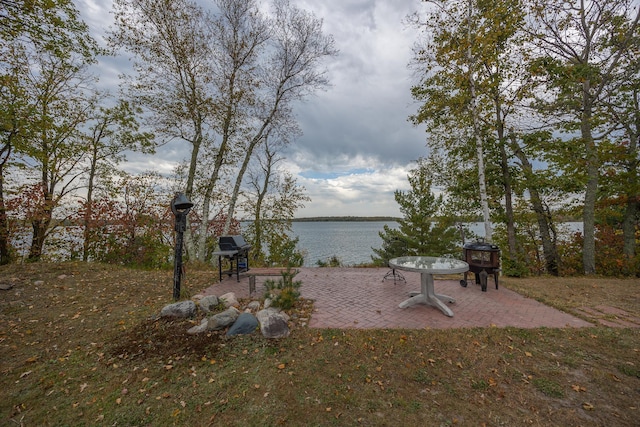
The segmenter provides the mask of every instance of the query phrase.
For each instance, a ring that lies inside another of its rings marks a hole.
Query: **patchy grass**
[[[270,341],[256,335],[228,339],[217,333],[189,336],[184,332],[196,322],[157,320],[156,315],[172,296],[172,273],[130,270],[111,266],[78,263],[14,265],[0,268],[0,283],[12,283],[14,288],[0,293],[0,379],[4,397],[0,401],[0,425],[24,425],[224,426],[328,425],[474,425],[635,426],[640,418],[640,329],[598,327],[579,329],[548,329],[482,328],[447,330],[359,330],[311,329],[294,324],[290,338]],[[615,280],[595,278],[541,278],[503,281],[505,286],[572,313],[582,307],[614,306],[640,317],[638,280]],[[188,273],[184,285],[191,295],[209,285],[216,272],[203,270]],[[309,311],[308,301],[293,309]]]
[[[626,279],[603,277],[561,277],[543,276],[532,278],[509,278],[501,279],[505,286],[523,295],[537,300],[551,306],[587,320],[593,320],[593,316],[585,316],[584,309],[593,309],[589,312],[598,312],[597,308],[604,307],[613,307],[628,313],[636,318],[640,318],[640,278]],[[599,317],[605,319],[614,315],[603,313]]]

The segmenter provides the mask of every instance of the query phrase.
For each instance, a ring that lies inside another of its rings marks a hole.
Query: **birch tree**
[[[301,100],[329,84],[326,71],[322,66],[322,60],[337,54],[332,37],[322,34],[322,21],[310,13],[290,5],[289,0],[276,0],[273,4],[273,16],[269,23],[272,32],[269,49],[264,52],[259,75],[262,89],[259,94],[253,114],[253,125],[250,138],[244,149],[244,156],[238,172],[228,209],[227,222],[233,217],[243,179],[254,151],[264,140],[267,134],[274,128],[288,140],[299,132],[292,113],[293,102]]]
[[[204,261],[207,233],[207,220],[216,187],[220,181],[222,169],[225,165],[233,165],[240,159],[250,157],[252,153],[251,145],[247,146],[248,153],[242,154],[246,141],[252,138],[250,107],[255,103],[261,83],[257,70],[260,58],[270,37],[271,32],[255,1],[225,0],[218,0],[216,4],[220,12],[213,24],[215,37],[211,41],[217,56],[213,77],[215,89],[215,103],[214,128],[220,142],[212,154],[213,164],[204,185],[202,219],[200,223],[195,251]],[[222,234],[228,234],[234,212],[234,208],[228,208]],[[234,191],[236,195],[229,198],[234,206],[238,193]]]
[[[319,61],[325,56],[335,54],[333,39],[321,34],[321,21],[284,1],[276,0],[272,19],[261,11],[260,4],[253,0],[217,0],[211,14],[190,0],[115,0],[117,29],[110,38],[115,45],[123,46],[134,56],[136,75],[126,83],[132,94],[151,113],[149,122],[158,134],[188,142],[191,148],[185,194],[199,204],[200,221],[190,248],[192,257],[205,261],[208,224],[215,204],[220,201],[219,194],[226,192],[222,185],[231,181],[230,196],[223,209],[227,212],[224,232],[228,231],[241,190],[244,175],[257,147],[263,142],[266,134],[276,128],[293,128],[292,102],[301,99],[326,84],[325,72],[319,69]]]
[[[186,142],[190,147],[188,170],[184,193],[190,198],[194,197],[193,190],[198,157],[203,144],[213,143],[213,137],[208,131],[214,108],[211,84],[213,52],[211,48],[210,38],[213,30],[210,25],[208,14],[194,2],[187,0],[114,0],[115,29],[108,38],[112,46],[122,48],[132,55],[135,75],[124,76],[123,84],[134,101],[146,110],[145,123],[150,126],[164,143],[176,139]]]
[[[427,123],[430,130],[452,135],[445,129],[454,127],[467,132],[462,141],[472,141],[475,150],[480,206],[485,226],[485,235],[488,240],[492,240],[492,233],[486,172],[486,144],[493,139],[499,155],[507,216],[509,252],[510,256],[515,257],[516,247],[511,198],[511,181],[506,148],[506,130],[508,118],[513,115],[517,100],[522,97],[519,70],[521,59],[518,50],[522,45],[522,39],[519,35],[522,19],[522,13],[518,2],[496,2],[488,3],[469,0],[452,2],[435,0],[426,2],[431,6],[431,12],[424,17],[415,14],[414,21],[424,33],[426,39],[415,51],[414,66],[420,77],[420,83],[412,88],[414,98],[424,103],[412,120],[416,123]],[[450,145],[461,144],[459,131],[452,137],[445,137]]]

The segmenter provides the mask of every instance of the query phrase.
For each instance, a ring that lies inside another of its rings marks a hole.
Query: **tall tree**
[[[507,128],[515,126],[513,117],[517,111],[518,101],[526,95],[526,85],[522,84],[524,77],[522,71],[522,47],[524,42],[522,30],[523,14],[520,2],[508,1],[489,2],[468,0],[452,1],[429,0],[433,7],[427,16],[415,15],[414,23],[427,35],[425,41],[417,46],[413,65],[420,74],[420,83],[412,88],[414,98],[424,103],[412,118],[415,123],[427,123],[429,132],[447,135],[444,140],[449,149],[453,146],[471,142],[474,147],[481,212],[485,222],[485,237],[490,240],[492,232],[489,211],[490,192],[487,171],[494,167],[495,159],[502,172],[502,183],[508,235],[509,257],[516,258],[517,243],[513,218],[510,158],[507,148]],[[450,132],[457,127],[460,131]]]
[[[623,60],[630,48],[635,47],[638,24],[640,20],[640,9],[633,0],[531,0],[530,5],[530,23],[529,28],[539,55],[531,68],[540,78],[541,87],[548,89],[540,98],[538,105],[546,114],[554,114],[561,129],[580,134],[572,141],[583,161],[579,179],[584,182],[583,226],[584,230],[583,253],[583,268],[585,274],[595,274],[595,232],[596,204],[602,160],[598,143],[612,131],[615,124],[608,119],[604,103],[623,82],[619,78],[623,73]],[[576,157],[568,157],[564,160],[568,170],[574,169]]]
[[[332,36],[323,35],[322,28],[323,22],[312,14],[291,5],[288,0],[275,0],[273,4],[274,15],[270,22],[272,32],[269,51],[264,52],[259,74],[261,87],[253,113],[253,123],[248,144],[244,148],[244,157],[239,168],[228,209],[227,222],[233,217],[243,178],[255,149],[265,140],[267,134],[275,128],[285,141],[299,133],[292,113],[293,103],[301,100],[329,84],[326,72],[321,66],[324,59],[337,54]]]
[[[5,195],[6,172],[11,165],[12,156],[15,149],[19,148],[30,122],[30,106],[24,90],[20,83],[22,75],[28,74],[28,64],[23,46],[19,45],[2,52],[2,59],[1,63],[2,71],[0,83],[0,104],[5,107],[0,112],[0,137],[2,138],[0,150],[0,266],[11,262],[11,255],[9,239],[9,225]]]
[[[192,199],[198,157],[202,146],[213,142],[212,137],[208,132],[214,111],[211,83],[214,54],[210,41],[215,29],[211,27],[208,15],[197,3],[189,0],[115,0],[113,4],[116,26],[109,39],[112,46],[124,48],[133,56],[135,76],[126,76],[124,83],[135,103],[146,109],[146,122],[164,142],[177,139],[187,142],[191,147],[185,189],[186,196]]]
[[[242,158],[250,159],[253,149],[250,142],[245,150],[244,145],[252,139],[251,117],[250,106],[257,102],[257,91],[262,84],[258,74],[259,60],[271,35],[271,31],[265,19],[260,12],[256,1],[218,0],[217,4],[220,12],[214,22],[216,37],[212,40],[217,54],[215,72],[213,79],[216,89],[214,127],[220,141],[219,147],[213,152],[213,166],[204,185],[204,192],[202,216],[205,220],[200,223],[196,248],[196,253],[203,253],[207,236],[206,227],[214,192],[221,177],[222,168],[226,165],[232,165]],[[228,234],[233,220],[234,208],[227,208],[226,218],[221,234]],[[227,198],[234,206],[237,184],[234,188],[233,196]]]
[[[35,124],[45,124],[34,119],[42,109],[42,104],[47,102],[49,98],[38,98],[35,85],[37,79],[46,79],[46,73],[41,73],[38,63],[42,64],[47,56],[52,63],[59,65],[65,63],[70,66],[66,72],[70,72],[73,67],[92,62],[96,54],[100,52],[93,38],[89,36],[88,29],[71,0],[53,0],[45,2],[36,2],[29,0],[0,0],[0,94],[3,107],[0,111],[0,128],[2,136],[0,179],[0,263],[9,262],[8,227],[5,202],[5,173],[13,157],[21,153],[28,152],[27,144],[35,142]],[[64,73],[56,77],[64,79]]]
[[[609,197],[615,199],[622,212],[621,217],[621,223],[623,238],[623,253],[625,257],[625,269],[627,273],[631,273],[634,259],[638,255],[636,233],[640,220],[640,110],[640,26],[636,32],[636,41],[632,43],[622,62],[622,67],[624,71],[621,75],[625,80],[606,102],[607,113],[618,126],[621,134],[616,136],[609,150],[612,156],[604,163],[607,170],[603,177],[607,182],[603,183],[603,187],[610,189]]]
[[[117,30],[112,34],[111,41],[128,49],[135,57],[136,76],[128,85],[132,93],[152,114],[155,132],[168,138],[179,138],[191,144],[191,155],[188,163],[186,194],[201,208],[199,224],[190,248],[193,257],[204,260],[206,256],[207,231],[213,206],[221,200],[220,194],[230,193],[226,205],[226,231],[233,218],[247,168],[257,149],[267,134],[277,128],[282,133],[285,128],[293,129],[292,103],[326,84],[326,77],[318,64],[323,56],[335,54],[332,39],[321,34],[321,21],[281,0],[275,1],[273,19],[269,18],[256,0],[217,0],[211,14],[204,11],[196,2],[189,0],[115,0]],[[224,188],[229,181],[231,190]]]
[[[32,126],[25,140],[25,147],[21,153],[21,162],[27,167],[38,171],[38,187],[41,192],[41,205],[30,220],[32,228],[32,240],[29,256],[29,260],[38,260],[41,256],[45,240],[51,229],[54,210],[65,197],[77,188],[82,171],[80,166],[87,153],[87,147],[80,136],[81,128],[86,122],[95,100],[91,92],[85,90],[84,86],[89,83],[86,73],[86,63],[77,64],[58,57],[42,51],[32,64],[31,72],[27,80],[29,96],[37,106],[33,109]]]

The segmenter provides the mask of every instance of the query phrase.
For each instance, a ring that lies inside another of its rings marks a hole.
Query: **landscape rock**
[[[259,325],[258,321],[254,315],[250,313],[241,313],[237,319],[229,329],[226,334],[228,336],[232,336],[246,334],[250,334],[254,332]]]
[[[208,295],[210,296],[205,296],[200,299],[199,304],[200,309],[205,313],[212,313],[214,309],[218,306],[219,302],[219,300],[217,296],[213,295]]]
[[[0,283],[0,290],[9,290],[13,288],[13,284],[9,283]]]
[[[206,319],[202,319],[201,323],[198,325],[194,326],[187,331],[187,334],[193,335],[207,331],[208,323],[208,319],[204,318]]]
[[[189,300],[190,301],[183,301],[171,304],[164,307],[161,311],[160,315],[161,317],[180,318],[186,318],[193,317],[196,313],[196,306],[194,302]]]
[[[260,308],[260,302],[258,301],[252,301],[247,305],[247,309],[251,312],[257,312]]]
[[[208,318],[207,330],[219,330],[231,325],[236,321],[240,314],[239,310],[234,307],[229,307],[228,309],[222,312],[212,316]]]
[[[288,316],[285,314],[273,308],[260,310],[256,315],[259,322],[262,335],[266,338],[287,338],[290,332],[288,325]]]
[[[235,307],[239,306],[239,303],[234,293],[230,292],[220,296],[219,298],[225,305],[225,307]]]

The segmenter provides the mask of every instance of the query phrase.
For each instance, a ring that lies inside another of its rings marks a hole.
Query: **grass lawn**
[[[229,339],[218,333],[189,336],[184,333],[199,320],[161,321],[155,317],[171,299],[172,271],[133,271],[113,266],[78,263],[49,264],[38,263],[0,267],[0,284],[13,284],[13,289],[0,291],[0,426],[172,426],[356,426],[530,426],[637,426],[640,419],[640,328],[610,328],[601,325],[582,329],[549,329],[483,328],[444,330],[362,330],[312,329],[293,323],[290,338],[270,341],[257,334]],[[546,278],[501,280],[504,286],[581,317],[604,321],[612,315],[601,307],[613,307],[640,318],[640,279]],[[212,271],[192,271],[187,278],[190,289],[204,289],[217,274]],[[302,300],[295,310],[308,314],[312,302]]]

